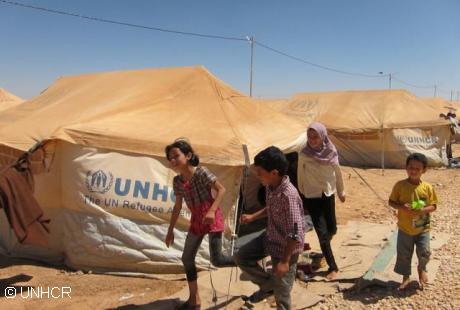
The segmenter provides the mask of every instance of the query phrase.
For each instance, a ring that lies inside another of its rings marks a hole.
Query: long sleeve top
[[[341,170],[339,165],[324,165],[320,164],[312,158],[300,152],[299,154],[297,174],[298,180],[298,190],[307,198],[321,198],[323,193],[328,197],[336,193],[343,195],[344,193],[344,185]]]

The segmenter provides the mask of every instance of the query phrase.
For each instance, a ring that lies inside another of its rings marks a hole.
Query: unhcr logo
[[[94,192],[103,194],[107,192],[111,187],[113,183],[113,177],[112,173],[109,172],[107,173],[101,170],[98,170],[94,172],[90,170],[90,171],[87,172],[86,179],[86,184],[87,188],[90,192]]]
[[[439,141],[439,137],[435,136],[404,136],[400,135],[402,136],[396,136],[396,138],[399,142],[400,145],[434,145],[438,143]]]

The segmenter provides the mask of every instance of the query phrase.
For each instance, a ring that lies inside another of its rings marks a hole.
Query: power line
[[[414,88],[425,89],[433,89],[434,85],[428,86],[423,86],[412,84],[400,79],[393,76],[392,75],[392,79],[397,81],[403,84]]]
[[[437,88],[438,93],[443,94],[449,96],[451,95],[451,91],[454,91],[452,90],[448,90],[441,88]]]
[[[3,3],[20,7],[25,8],[36,10],[44,12],[85,19],[98,22],[107,23],[137,28],[177,34],[184,35],[199,37],[215,39],[229,40],[238,41],[246,41],[246,38],[216,35],[200,33],[179,31],[157,27],[146,26],[112,20],[101,18],[88,16],[75,13],[68,12],[41,7],[30,5],[12,1],[4,0],[0,0]]]
[[[8,0],[0,0],[0,2],[6,4],[24,8],[31,9],[43,12],[73,17],[89,20],[97,22],[113,24],[135,28],[183,35],[214,39],[237,41],[247,41],[251,42],[251,47],[255,44],[270,51],[299,62],[325,70],[346,75],[370,78],[375,78],[388,77],[408,86],[423,89],[434,88],[436,94],[436,88],[440,92],[449,92],[438,88],[437,85],[429,86],[422,86],[413,84],[394,77],[390,74],[381,74],[377,75],[346,71],[319,64],[294,56],[263,43],[255,41],[253,37],[249,38],[247,36],[243,37],[237,37],[216,35],[201,33],[180,31],[157,27],[148,26],[129,23],[113,20],[96,17],[88,16],[80,14],[41,7]]]
[[[354,72],[350,72],[333,68],[331,67],[325,66],[315,63],[306,60],[295,56],[293,56],[282,51],[278,50],[260,42],[256,41],[254,43],[261,47],[281,55],[286,57],[306,64],[312,66],[326,70],[342,74],[356,76],[371,78],[380,78],[384,76],[389,76],[387,75],[375,75],[358,73]]]
[[[7,4],[54,14],[56,14],[73,17],[99,22],[119,25],[137,28],[157,31],[177,34],[193,36],[216,39],[220,39],[238,41],[247,41],[247,38],[215,35],[191,32],[187,32],[168,29],[157,27],[147,26],[123,22],[79,14],[41,7],[26,4],[7,0],[0,0],[0,2]],[[309,61],[292,56],[263,44],[256,41],[255,43],[262,47],[290,58],[322,69],[343,74],[367,77],[381,77],[381,75],[374,75],[355,73],[344,71],[310,62]]]

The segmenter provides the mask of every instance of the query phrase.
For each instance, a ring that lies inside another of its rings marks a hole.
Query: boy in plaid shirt
[[[278,309],[291,309],[291,301],[290,294],[295,279],[296,265],[299,254],[303,251],[304,235],[304,218],[302,202],[297,190],[291,183],[287,174],[288,162],[280,149],[273,146],[262,151],[254,157],[254,163],[258,178],[266,188],[266,207],[255,213],[242,215],[240,223],[248,223],[263,217],[268,217],[267,228],[265,232],[242,247],[234,257],[237,264],[251,279],[260,289],[248,298],[250,302],[257,302],[274,293]],[[271,256],[273,270],[271,274],[266,272],[257,262],[268,255]]]

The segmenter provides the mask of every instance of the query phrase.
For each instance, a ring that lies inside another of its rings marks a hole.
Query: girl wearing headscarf
[[[304,210],[310,214],[318,237],[322,252],[329,266],[327,278],[331,280],[337,276],[338,268],[334,258],[331,246],[331,239],[336,234],[337,230],[335,211],[335,194],[337,193],[341,202],[345,202],[345,197],[343,181],[339,163],[337,150],[327,136],[327,130],[323,124],[314,121],[307,129],[307,144],[299,154],[298,171],[298,186],[299,190],[303,196]]]

